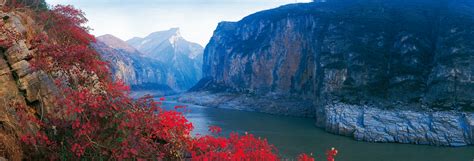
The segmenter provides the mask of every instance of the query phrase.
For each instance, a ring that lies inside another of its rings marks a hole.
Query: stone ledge
[[[445,111],[435,112],[423,112],[396,110],[383,110],[372,107],[364,106],[350,105],[339,103],[340,104],[328,105],[325,108],[326,121],[325,126],[327,131],[332,133],[349,136],[353,136],[357,140],[373,142],[391,142],[435,145],[448,146],[464,146],[474,144],[473,140],[474,136],[474,114],[466,112]]]

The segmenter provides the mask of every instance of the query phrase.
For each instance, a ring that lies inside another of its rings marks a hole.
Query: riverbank
[[[366,106],[357,106],[338,103],[340,104],[329,105],[325,107],[325,130],[331,133],[353,137],[357,140],[373,142],[392,142],[401,143],[424,144],[446,146],[464,146],[474,144],[474,113],[446,111],[434,112],[422,112],[402,110],[383,110]]]
[[[186,103],[209,107],[228,109],[243,110],[243,111],[260,112],[279,115],[300,117],[311,118],[315,118],[315,112],[313,106],[312,101],[308,99],[306,100],[301,100],[301,98],[295,97],[291,97],[274,94],[268,94],[263,96],[247,94],[240,94],[221,92],[223,93],[216,93],[206,91],[202,92],[194,92],[184,93],[176,97],[176,101]]]
[[[445,146],[464,146],[474,144],[474,113],[449,111],[433,112],[414,111],[404,110],[383,110],[375,107],[350,105],[339,103],[323,106],[316,112],[315,107],[310,100],[298,101],[297,98],[291,98],[275,95],[258,96],[227,93],[195,92],[191,92],[177,96],[175,101],[210,107],[267,113],[280,115],[291,116],[315,118],[317,126],[322,127],[328,132],[340,135],[349,136],[361,141],[376,142],[389,142],[402,143],[421,144]]]

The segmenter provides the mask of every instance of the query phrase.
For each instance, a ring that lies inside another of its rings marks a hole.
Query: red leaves
[[[0,39],[0,47],[7,48],[11,47],[12,46],[14,42],[18,41],[21,35],[22,34],[18,33],[15,29],[6,26],[4,21],[0,21],[0,33],[2,33],[2,37]]]
[[[299,161],[315,161],[315,159],[313,157],[303,153],[304,154],[300,154],[297,159]]]
[[[72,151],[74,155],[75,154],[77,157],[81,157],[84,153],[85,151],[85,147],[79,144],[75,143],[71,146],[71,153]]]
[[[76,9],[71,6],[66,6],[58,5],[51,10],[39,12],[36,21],[42,23],[47,34],[40,33],[33,38],[30,43],[36,52],[32,61],[33,66],[48,72],[51,73],[63,73],[63,81],[73,84],[77,84],[90,85],[94,83],[93,78],[97,76],[102,79],[109,79],[109,70],[107,64],[101,60],[99,55],[95,50],[90,47],[90,43],[95,42],[94,36],[88,33],[88,28],[83,26],[87,21],[82,11]]]
[[[333,149],[332,147],[330,151],[329,149],[326,153],[327,157],[327,161],[333,161],[335,160],[335,156],[336,156],[338,152],[336,148],[335,150],[334,146]]]
[[[187,107],[182,105],[176,105],[178,106],[174,106],[175,111],[176,110],[181,109],[185,109]]]
[[[328,150],[326,153],[327,161],[335,161],[335,156],[336,156],[338,152],[335,148],[331,148],[331,150]],[[309,155],[302,153],[304,154],[300,154],[297,159],[299,161],[315,161],[315,159],[311,156],[313,155]]]
[[[216,126],[209,126],[209,131],[214,134],[220,134],[222,130],[220,127]]]
[[[81,44],[85,45],[95,41],[94,35],[87,34],[88,28],[83,26],[88,20],[85,18],[84,13],[80,10],[76,9],[70,5],[65,6],[63,5],[56,5],[51,11],[47,12],[43,12],[38,17],[44,22],[45,28],[49,35],[49,36],[53,38],[59,42],[65,44]]]
[[[267,160],[271,161],[274,160],[279,160],[275,153],[276,149],[265,140],[255,138],[252,134],[241,136],[235,133],[232,133],[229,138],[206,136],[197,138],[194,143],[191,151],[193,160]]]

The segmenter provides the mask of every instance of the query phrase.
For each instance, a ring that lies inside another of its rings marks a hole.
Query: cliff
[[[37,127],[26,125],[20,125],[17,119],[18,107],[26,107],[30,115],[43,116],[52,112],[53,110],[55,99],[58,94],[58,90],[51,77],[43,71],[34,69],[31,64],[31,60],[33,51],[29,50],[30,45],[28,40],[32,39],[32,34],[35,30],[35,23],[27,14],[19,12],[9,12],[7,13],[0,11],[0,17],[4,20],[1,20],[0,25],[1,30],[0,35],[0,42],[11,41],[11,37],[7,36],[10,34],[16,35],[18,39],[9,46],[0,45],[0,160],[4,159],[13,160],[22,160],[23,154],[19,136],[27,129],[34,129]]]
[[[253,14],[237,22],[220,22],[204,52],[203,73],[204,77],[191,91],[205,91],[245,94],[232,99],[243,100],[254,97],[276,100],[312,99],[312,104],[296,107],[287,104],[266,106],[256,106],[257,111],[286,114],[297,112],[289,115],[315,117],[319,126],[325,127],[328,131],[348,135],[355,136],[361,140],[446,145],[464,145],[473,143],[473,121],[469,111],[474,111],[474,46],[473,42],[474,34],[474,2],[462,0],[450,1],[436,0],[391,1],[387,0],[335,0],[322,3],[292,4]],[[420,136],[404,137],[400,139],[389,139],[403,134],[412,135],[403,129],[412,129],[417,118],[401,114],[407,111],[412,112],[414,116],[434,116],[422,123],[428,127],[418,131],[420,134],[435,133],[434,139]],[[456,113],[443,124],[436,122],[435,111],[451,111]],[[378,127],[391,122],[395,118],[404,123],[393,123],[394,132],[388,133]],[[366,118],[373,118],[374,124],[358,124]],[[351,122],[349,130],[341,125],[343,121]],[[180,99],[198,103],[195,99],[184,96]],[[292,110],[305,106],[307,110]],[[334,108],[347,112],[332,112]],[[444,128],[434,128],[435,123]],[[378,118],[370,114],[381,114]],[[448,140],[459,137],[458,141]]]
[[[186,41],[180,35],[178,29],[172,29],[168,31],[155,32],[144,38],[134,38],[126,42],[112,35],[104,35],[97,37],[97,42],[94,46],[104,59],[109,62],[111,67],[114,78],[122,80],[126,83],[131,86],[133,90],[152,90],[166,94],[171,94],[188,90],[201,78],[202,52],[202,47],[197,44]]]
[[[474,21],[469,16],[473,16],[472,3],[467,1],[452,2],[442,1],[426,1],[418,0],[409,2],[369,1],[362,5],[357,1],[332,1],[324,3],[295,4],[253,14],[238,22],[224,22],[220,23],[205,51],[203,69],[206,79],[222,86],[239,91],[254,91],[258,93],[278,92],[299,94],[312,97],[335,97],[339,100],[354,104],[374,104],[392,107],[391,102],[422,108],[441,109],[473,110],[474,87],[473,82],[473,72],[474,64],[472,51],[474,46],[471,42]]]
[[[152,90],[161,92],[161,94],[172,94],[176,92],[186,90],[186,77],[182,75],[176,70],[168,66],[157,60],[152,59],[148,59],[142,56],[143,54],[134,48],[128,45],[123,41],[110,35],[106,36],[99,36],[96,43],[93,46],[110,65],[112,74],[114,79],[119,79],[131,86],[132,90]]]

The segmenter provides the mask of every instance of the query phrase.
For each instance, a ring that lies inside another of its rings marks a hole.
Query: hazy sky
[[[208,42],[215,28],[220,21],[237,21],[248,15],[258,11],[277,7],[285,4],[299,2],[308,2],[311,0],[45,0],[50,4],[71,4],[85,12],[89,21],[88,25],[93,29],[92,33],[97,36],[105,34],[112,34],[124,40],[127,40],[136,36],[143,37],[154,31],[166,30],[170,28],[177,27],[181,28],[181,33],[185,39],[204,45]]]

